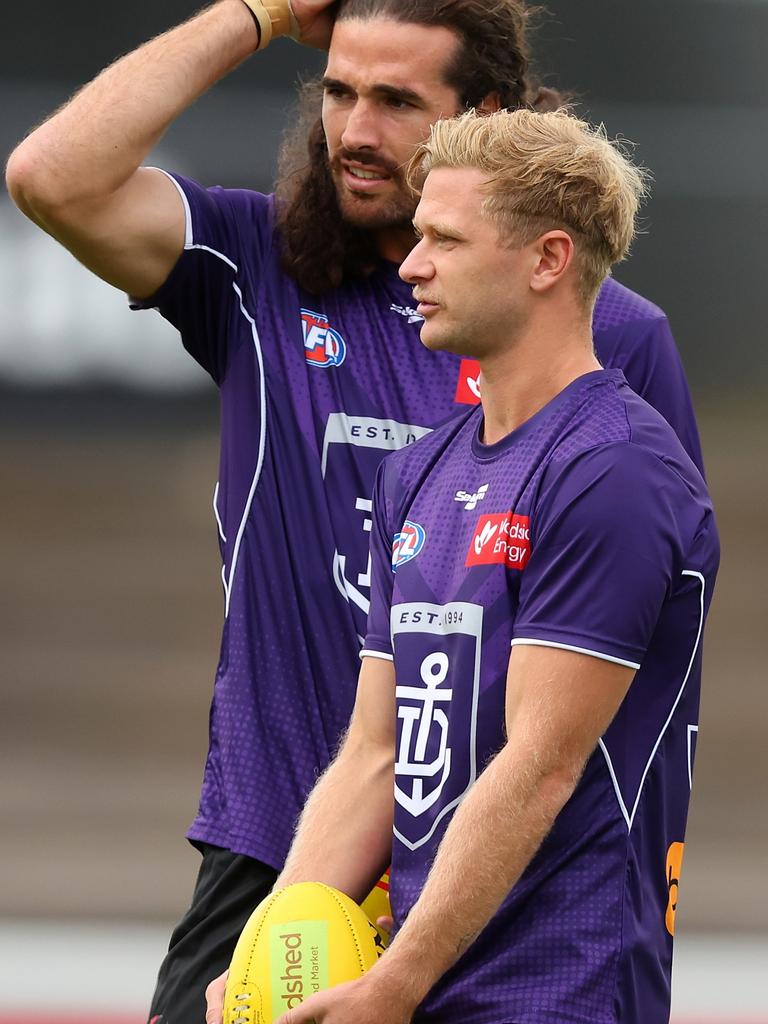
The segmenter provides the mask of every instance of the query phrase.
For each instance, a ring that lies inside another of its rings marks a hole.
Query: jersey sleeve
[[[625,344],[619,344],[620,357],[615,364],[621,368],[631,389],[662,414],[676,433],[687,453],[703,476],[704,472],[701,444],[691,396],[682,362],[667,318],[660,309],[658,315],[639,322],[632,322],[625,327]],[[595,338],[599,350],[599,339]]]
[[[528,644],[566,648],[639,669],[653,633],[666,595],[679,575],[684,544],[679,532],[684,528],[679,511],[686,490],[677,475],[654,454],[630,442],[618,442],[593,449],[566,463],[550,465],[532,513],[532,552],[522,576],[519,605],[511,644]]]
[[[393,656],[390,625],[390,614],[392,602],[394,575],[392,568],[392,556],[393,530],[389,522],[385,480],[387,459],[378,467],[374,490],[372,508],[372,525],[370,539],[371,569],[371,599],[365,643],[361,651],[361,657],[382,657],[391,660]]]
[[[190,178],[167,174],[180,193],[185,209],[185,240],[183,252],[167,280],[155,294],[146,300],[130,299],[132,309],[155,308],[180,331],[184,347],[219,385],[223,381],[231,353],[228,348],[239,335],[229,329],[234,305],[244,302],[252,305],[248,290],[257,279],[272,239],[272,211],[270,197],[252,191],[203,187]]]

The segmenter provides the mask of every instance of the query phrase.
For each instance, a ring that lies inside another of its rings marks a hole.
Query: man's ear
[[[572,238],[567,232],[560,230],[552,230],[539,237],[534,244],[535,251],[538,258],[532,271],[530,283],[532,290],[541,293],[545,292],[560,282],[572,266],[574,255],[574,244]]]
[[[485,115],[497,112],[501,109],[501,102],[499,93],[494,91],[486,95],[476,108],[477,112]]]

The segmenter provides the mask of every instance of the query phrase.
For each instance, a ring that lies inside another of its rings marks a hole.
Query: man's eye
[[[387,100],[387,105],[393,109],[400,110],[406,109],[412,106],[408,101],[394,97],[389,97]]]

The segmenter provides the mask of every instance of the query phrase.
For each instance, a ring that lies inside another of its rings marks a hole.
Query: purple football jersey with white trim
[[[221,406],[221,456],[215,496],[226,615],[210,720],[210,741],[199,811],[188,836],[246,854],[280,868],[290,843],[295,820],[319,773],[329,762],[352,709],[370,596],[369,542],[371,497],[376,470],[384,454],[408,444],[478,401],[474,364],[452,355],[431,353],[422,346],[410,288],[399,279],[394,265],[319,297],[304,292],[281,270],[273,198],[245,190],[204,189],[189,179],[174,177],[188,213],[184,253],[163,288],[140,307],[155,307],[180,330],[185,347],[218,383]],[[680,362],[662,311],[611,280],[600,293],[595,316],[596,346],[604,366],[622,365],[670,419],[694,457],[699,460],[698,434]]]
[[[492,446],[481,444],[482,409],[473,410],[384,461],[378,473],[373,509],[371,610],[364,654],[395,658],[397,727],[394,836],[390,893],[397,928],[417,899],[452,814],[504,742],[506,677],[511,644],[535,644],[576,651],[637,669],[628,693],[548,836],[489,924],[457,964],[439,981],[413,1020],[419,1024],[585,1024],[660,1024],[668,1019],[674,915],[698,718],[702,631],[719,559],[719,542],[711,503],[703,479],[665,420],[629,388],[620,370],[599,370],[580,377],[513,433]]]

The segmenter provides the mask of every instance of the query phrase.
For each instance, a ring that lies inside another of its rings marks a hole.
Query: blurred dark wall
[[[547,16],[540,17],[536,40],[537,65],[545,82],[573,92],[583,113],[637,143],[637,155],[655,174],[654,196],[645,213],[646,234],[639,239],[632,259],[616,276],[663,306],[669,314],[699,403],[738,398],[739,402],[759,400],[768,358],[762,340],[763,238],[768,230],[765,170],[768,160],[768,79],[764,73],[763,47],[768,34],[768,5],[756,0],[646,0],[641,4],[620,0],[550,0]],[[98,6],[79,0],[63,5],[46,0],[36,5],[18,5],[4,10],[0,54],[0,145],[6,152],[25,130],[118,55],[189,15],[194,8],[181,0]],[[322,55],[282,41],[227,78],[169,131],[156,159],[212,183],[270,188],[277,143],[292,101],[297,73],[309,74],[322,68]]]

